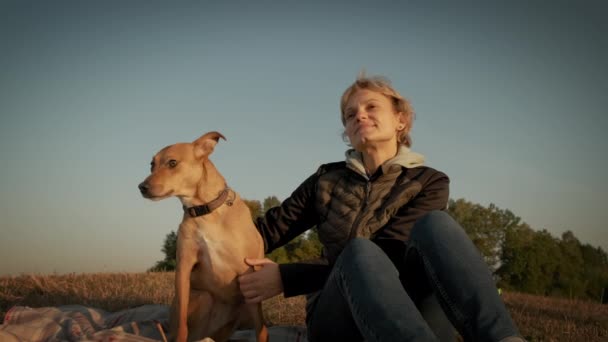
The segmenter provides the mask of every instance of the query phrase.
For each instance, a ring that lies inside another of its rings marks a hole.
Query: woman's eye
[[[173,168],[177,166],[177,161],[175,160],[169,160],[168,165],[171,168]]]

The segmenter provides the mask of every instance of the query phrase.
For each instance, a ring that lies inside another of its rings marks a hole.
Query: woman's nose
[[[368,116],[366,111],[364,111],[366,110],[362,108],[358,110],[356,114],[356,119],[358,120],[367,119]]]

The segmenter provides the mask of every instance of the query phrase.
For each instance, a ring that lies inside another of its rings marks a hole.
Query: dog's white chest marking
[[[218,226],[214,227],[205,226],[205,229],[198,229],[195,236],[199,249],[197,257],[199,266],[193,269],[192,278],[193,281],[192,286],[209,292],[226,302],[232,302],[241,298],[238,287],[237,278],[238,274],[244,272],[247,267],[244,262],[244,256],[232,247],[234,241],[230,241],[230,235],[224,234],[219,234],[213,229],[222,229]],[[239,264],[243,268],[239,270]]]
[[[234,254],[234,249],[229,247],[231,242],[226,240],[230,237],[223,234],[214,234],[213,230],[222,228],[220,227],[208,226],[203,229],[198,229],[196,233],[197,241],[199,248],[199,262],[202,262],[202,267],[207,267],[212,270],[214,274],[234,274],[233,267],[235,259],[240,257]]]

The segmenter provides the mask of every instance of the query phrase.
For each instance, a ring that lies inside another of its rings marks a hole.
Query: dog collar
[[[210,213],[225,203],[229,206],[233,205],[233,200],[226,201],[230,192],[230,188],[226,186],[226,187],[220,194],[217,198],[211,201],[206,204],[196,206],[188,207],[183,207],[184,211],[185,211],[192,217],[196,217],[205,215]]]

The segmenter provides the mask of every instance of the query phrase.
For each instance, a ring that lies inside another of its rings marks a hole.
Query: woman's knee
[[[382,250],[382,249],[369,239],[361,238],[353,238],[347,245],[342,252],[337,262],[338,263],[342,264],[342,267],[348,265],[359,269],[368,267],[375,269],[383,264],[392,265],[392,263],[386,254]]]
[[[374,257],[379,254],[384,253],[382,251],[375,243],[368,239],[362,238],[355,238],[348,242],[341,254],[342,255],[350,260],[354,259]]]
[[[410,239],[420,244],[428,243],[433,244],[437,241],[448,239],[453,240],[466,239],[467,235],[462,228],[447,212],[436,210],[430,212],[421,218],[415,223],[411,233]]]

